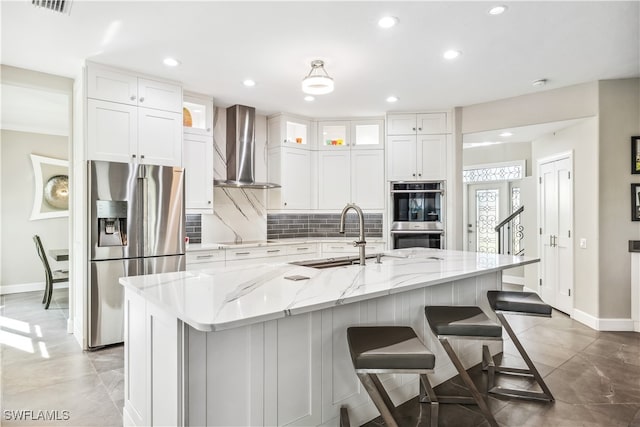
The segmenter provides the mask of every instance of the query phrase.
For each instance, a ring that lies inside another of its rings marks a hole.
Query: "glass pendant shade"
[[[315,60],[311,62],[311,69],[308,75],[302,80],[302,89],[304,93],[315,95],[320,95],[329,93],[334,90],[334,80],[329,76],[324,68],[324,63],[320,60]]]

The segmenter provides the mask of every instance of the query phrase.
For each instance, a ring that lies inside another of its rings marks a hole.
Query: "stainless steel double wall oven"
[[[391,182],[392,216],[393,220],[390,231],[393,250],[410,247],[444,248],[444,183],[440,181],[425,181],[423,182]]]

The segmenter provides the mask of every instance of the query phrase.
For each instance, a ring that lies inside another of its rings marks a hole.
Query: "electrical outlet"
[[[581,238],[579,243],[580,247],[580,248],[585,249],[587,248],[587,239],[585,238]]]

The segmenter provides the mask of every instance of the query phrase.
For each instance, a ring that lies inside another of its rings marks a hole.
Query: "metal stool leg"
[[[541,388],[543,392],[536,392],[521,390],[510,389],[492,386],[489,390],[490,393],[523,398],[540,400],[554,402],[555,400],[550,390],[544,381],[541,375],[530,358],[505,317],[503,313],[495,312],[498,318],[528,367],[528,369],[524,369],[503,367],[496,367],[495,372],[505,372],[520,375],[532,376]]]
[[[438,398],[430,383],[430,382],[426,374],[420,374],[420,403],[430,403],[430,427],[437,427],[438,423],[439,411],[439,403]]]
[[[357,375],[380,413],[382,418],[388,427],[399,427],[393,415],[393,411],[395,408],[379,380],[375,374],[357,373]],[[378,389],[378,383],[382,389]]]
[[[454,365],[463,381],[469,390],[475,402],[478,406],[486,419],[492,427],[499,427],[487,404],[482,395],[478,390],[447,339],[442,337],[439,338],[439,339],[450,359]]]

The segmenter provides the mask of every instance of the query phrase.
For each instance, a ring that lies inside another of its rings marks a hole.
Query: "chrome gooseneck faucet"
[[[339,233],[345,233],[345,219],[347,211],[351,209],[355,210],[358,216],[359,220],[359,240],[353,242],[354,247],[359,247],[359,262],[361,266],[365,266],[365,247],[366,243],[365,239],[364,216],[361,208],[355,204],[347,204],[343,209],[341,213],[340,220],[340,224]]]

